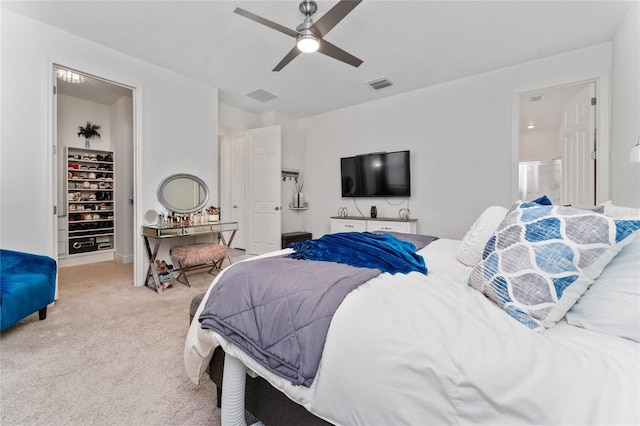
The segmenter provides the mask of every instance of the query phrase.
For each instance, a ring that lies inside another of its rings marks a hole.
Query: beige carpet
[[[188,327],[190,301],[196,295],[205,291],[213,278],[204,268],[189,275],[192,288],[176,283],[161,296],[147,287],[132,287],[132,264],[124,265],[113,262],[103,262],[90,265],[62,268],[59,272],[59,300],[48,311],[47,320],[39,321],[37,313],[4,331],[0,337],[0,371],[1,412],[0,425],[20,425],[220,425],[219,411],[215,406],[215,386],[207,377],[198,387],[189,381],[184,370],[182,359],[184,341]]]

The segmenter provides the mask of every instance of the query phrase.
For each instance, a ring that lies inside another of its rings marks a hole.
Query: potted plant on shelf
[[[92,124],[88,120],[85,126],[79,126],[79,132],[77,133],[78,137],[85,137],[85,147],[90,149],[90,139],[96,137],[100,138],[100,134],[98,131],[101,127],[100,125]]]

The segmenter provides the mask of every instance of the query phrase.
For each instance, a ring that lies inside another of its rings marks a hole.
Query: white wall
[[[300,120],[302,139],[305,143],[307,187],[306,197],[310,203],[309,225],[315,237],[330,231],[329,217],[337,214],[338,207],[347,206],[351,215],[356,213],[352,200],[340,198],[339,158],[360,153],[411,149],[412,196],[409,205],[412,217],[418,219],[418,232],[449,238],[461,238],[480,213],[490,205],[510,206],[517,196],[517,149],[514,144],[517,121],[514,111],[518,93],[596,78],[600,80],[599,142],[608,147],[609,78],[611,49],[610,42],[592,47],[442,84]],[[392,205],[401,200],[359,199],[358,206],[365,215],[374,203],[378,208],[378,217],[398,217],[398,210],[406,204]],[[604,198],[608,187],[608,171],[604,166],[599,179],[604,185]]]
[[[640,163],[629,163],[629,154],[632,147],[638,142],[640,135],[640,4],[636,0],[616,31],[612,44],[612,122],[611,129],[612,199],[615,204],[634,207],[640,207]]]
[[[87,121],[102,126],[99,130],[100,138],[96,137],[90,140],[91,148],[97,149],[112,150],[109,121],[110,123],[110,107],[107,105],[65,95],[57,95],[58,100],[57,123],[58,146],[61,150],[64,146],[79,147],[85,148],[85,138],[77,136],[79,125],[85,126]]]
[[[134,111],[138,125],[135,129],[136,157],[136,211],[134,237],[137,241],[136,262],[136,283],[142,283],[147,259],[138,230],[145,210],[160,208],[156,195],[157,184],[165,177],[173,173],[186,172],[198,175],[214,190],[218,187],[217,155],[218,99],[217,89],[178,74],[112,50],[7,10],[3,8],[1,19],[1,98],[0,191],[2,198],[0,225],[1,247],[55,256],[54,236],[56,223],[52,210],[54,199],[51,169],[51,86],[53,82],[52,63],[56,63],[135,88]],[[20,185],[15,184],[19,175]]]
[[[219,107],[219,122],[220,124],[230,128],[241,129],[247,129],[256,128],[261,126],[261,120],[259,114],[252,113],[230,105],[220,102]]]
[[[522,129],[519,134],[519,161],[523,162],[534,161],[544,161],[562,157],[562,153],[560,145],[559,128],[553,127],[549,128]]]

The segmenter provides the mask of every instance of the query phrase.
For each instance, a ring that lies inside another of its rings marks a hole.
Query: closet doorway
[[[548,196],[554,204],[589,206],[595,205],[596,197],[596,156],[597,142],[596,121],[597,101],[595,81],[587,81],[568,85],[521,93],[519,97],[518,148],[518,198],[529,201],[544,195]]]
[[[58,263],[60,267],[74,266],[112,260],[120,263],[132,263],[134,259],[134,204],[134,113],[133,109],[134,89],[54,63],[53,127],[55,152],[52,170],[56,197],[57,229],[54,238],[58,248]],[[87,133],[95,137],[85,139]]]

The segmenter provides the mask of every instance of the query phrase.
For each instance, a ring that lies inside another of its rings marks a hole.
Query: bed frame
[[[266,425],[273,426],[281,425],[286,426],[292,425],[309,426],[326,426],[332,424],[313,415],[302,406],[294,402],[281,392],[273,387],[263,378],[258,376],[254,378],[246,375],[245,408],[248,412]],[[217,407],[221,408],[223,373],[225,354],[221,347],[217,347],[209,364],[209,376],[216,385],[217,401]]]

